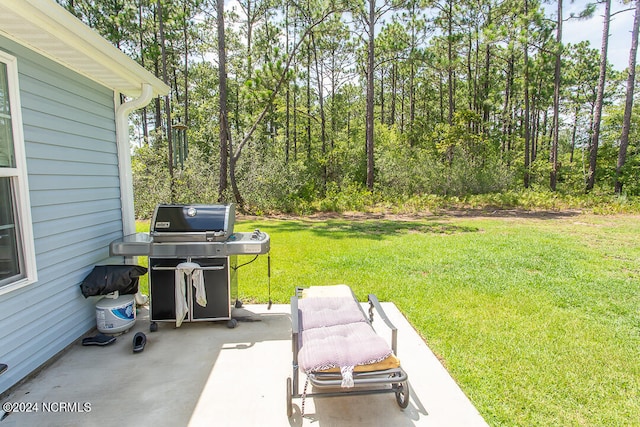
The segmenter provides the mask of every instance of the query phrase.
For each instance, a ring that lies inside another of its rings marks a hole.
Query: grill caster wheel
[[[288,377],[286,383],[287,388],[286,395],[287,403],[286,401],[287,407],[287,417],[290,419],[293,413],[292,398],[292,381],[291,377]]]
[[[404,409],[408,407],[410,393],[409,388],[408,382],[405,382],[397,384],[397,389],[395,393],[396,401],[400,408]]]
[[[157,331],[158,327],[157,323],[155,322],[151,322],[149,329],[152,333]]]
[[[238,300],[236,300],[234,305],[236,309],[239,309],[243,307],[243,305],[242,301]]]
[[[235,328],[238,324],[238,321],[235,319],[230,319],[227,323],[227,328],[231,329]]]

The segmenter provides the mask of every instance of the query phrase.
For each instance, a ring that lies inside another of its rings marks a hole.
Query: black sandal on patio
[[[143,351],[146,344],[146,336],[145,334],[141,332],[137,332],[134,337],[133,342],[133,351],[134,353],[138,353]]]
[[[116,339],[115,337],[103,334],[98,334],[98,335],[91,337],[84,338],[82,341],[82,345],[85,346],[95,345],[100,346],[105,346],[113,343]]]

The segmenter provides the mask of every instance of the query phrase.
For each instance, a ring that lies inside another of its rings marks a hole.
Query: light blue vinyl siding
[[[0,395],[95,326],[95,298],[84,299],[78,285],[95,265],[109,263],[108,243],[122,235],[117,149],[116,145],[113,92],[106,88],[0,36],[0,48],[17,57],[30,196],[38,279],[35,283],[0,296],[0,363],[7,363],[10,369],[0,376]]]

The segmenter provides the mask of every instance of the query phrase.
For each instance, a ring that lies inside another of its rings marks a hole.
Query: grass
[[[618,426],[640,425],[640,244],[640,222],[637,216],[600,216],[556,213],[548,216],[474,217],[434,216],[413,221],[393,220],[237,220],[236,231],[250,231],[257,227],[271,235],[271,297],[274,302],[287,303],[295,286],[323,285],[347,283],[362,301],[368,293],[376,293],[381,300],[393,301],[413,324],[491,426]],[[246,302],[268,301],[267,260],[264,256],[239,271],[240,297]]]
[[[148,274],[147,274],[139,278],[139,291],[147,295],[149,294],[148,289]],[[136,233],[143,232],[149,232],[150,228],[150,224],[149,221],[136,221]],[[140,265],[148,267],[148,257],[139,256],[136,262]]]

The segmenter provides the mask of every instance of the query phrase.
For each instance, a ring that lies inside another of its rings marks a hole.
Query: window
[[[35,263],[27,182],[26,165],[20,108],[18,94],[18,79],[16,59],[0,51],[0,295],[28,284],[36,280]]]

